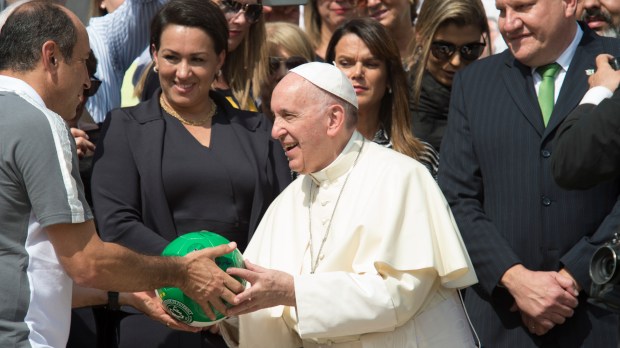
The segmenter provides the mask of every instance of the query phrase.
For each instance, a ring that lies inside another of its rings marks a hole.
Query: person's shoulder
[[[210,96],[213,100],[218,108],[220,108],[227,116],[230,122],[241,126],[247,130],[253,132],[259,129],[266,130],[270,130],[272,124],[270,120],[262,113],[251,111],[238,109],[232,106],[225,95],[217,91],[211,91]]]
[[[158,99],[155,96],[134,106],[117,108],[110,111],[107,118],[116,119],[116,120],[123,119],[134,121],[140,123],[140,124],[155,120],[162,120],[162,114]],[[156,96],[159,96],[157,92]]]
[[[463,69],[456,73],[466,77],[475,76],[486,76],[490,78],[495,78],[498,76],[493,76],[492,72],[508,64],[509,66],[512,59],[512,55],[510,53],[508,49],[503,52],[482,58],[477,60],[473,62]]]
[[[44,125],[50,123],[45,114],[46,113],[51,111],[40,108],[29,102],[14,92],[4,91],[0,91],[0,108],[4,110],[9,110],[12,112],[0,113],[0,119],[3,127],[10,127],[14,130],[23,129],[28,130],[31,135],[35,132],[45,132],[45,130],[49,130],[49,127],[44,127]]]
[[[366,141],[365,146],[367,146],[367,157],[369,157],[369,161],[375,169],[389,173],[405,173],[416,172],[421,169],[424,171],[428,171],[424,165],[412,158],[397,151],[380,145],[370,141]]]

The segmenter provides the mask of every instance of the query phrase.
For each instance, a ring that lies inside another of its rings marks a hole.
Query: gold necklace
[[[210,106],[211,106],[210,110],[207,115],[203,118],[199,120],[195,121],[188,120],[179,115],[165,100],[162,93],[160,96],[160,104],[163,109],[169,114],[178,120],[185,125],[196,126],[203,126],[210,122],[213,116],[215,115],[217,107],[213,100],[209,97]]]
[[[311,274],[315,273],[321,258],[320,256],[327,239],[330,232],[333,219],[341,197],[350,175],[355,167],[358,160],[364,147],[365,140],[362,140],[362,144],[356,157],[345,179],[338,195],[325,233],[321,241],[320,247],[319,247],[316,259],[314,257],[314,253],[312,231],[312,204],[315,197],[313,187],[313,181],[310,179],[310,184],[309,211],[309,241]]]

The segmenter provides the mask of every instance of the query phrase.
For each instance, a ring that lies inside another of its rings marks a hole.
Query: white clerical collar
[[[309,174],[313,181],[318,185],[325,181],[333,181],[348,172],[353,165],[356,159],[364,141],[363,136],[355,130],[348,143],[338,157],[330,164],[325,168],[319,171]]]
[[[33,88],[23,80],[8,76],[0,75],[0,90],[9,91],[14,92],[19,95],[27,95],[33,101],[45,108],[47,108],[43,100]]]

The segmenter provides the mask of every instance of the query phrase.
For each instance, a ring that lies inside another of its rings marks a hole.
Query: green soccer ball
[[[176,319],[191,326],[198,327],[203,327],[212,325],[224,319],[224,315],[211,307],[216,315],[216,320],[211,320],[204,312],[198,303],[195,302],[187,296],[178,288],[170,287],[157,289],[157,294],[161,299],[167,312]],[[162,252],[162,256],[184,256],[189,253],[194,251],[229,243],[230,241],[222,236],[212,232],[204,231],[186,233],[180,236],[171,242]],[[245,268],[242,255],[237,248],[233,252],[216,258],[215,262],[224,272],[230,267]],[[236,277],[245,287],[247,281]]]

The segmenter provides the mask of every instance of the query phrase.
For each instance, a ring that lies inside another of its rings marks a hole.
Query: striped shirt
[[[426,142],[419,140],[424,147],[425,151],[419,155],[418,161],[422,164],[427,168],[434,179],[437,180],[438,167],[439,163],[439,155],[432,145]],[[387,148],[393,148],[391,141],[382,127],[375,133],[373,141],[374,142]]]
[[[169,0],[126,0],[117,10],[104,16],[91,18],[87,30],[90,42],[90,46],[98,60],[97,71],[95,76],[103,82],[96,94],[88,99],[87,109],[96,123],[102,123],[110,110],[121,106],[121,88],[125,72],[134,61],[148,45],[149,41],[150,22],[156,11]]]

